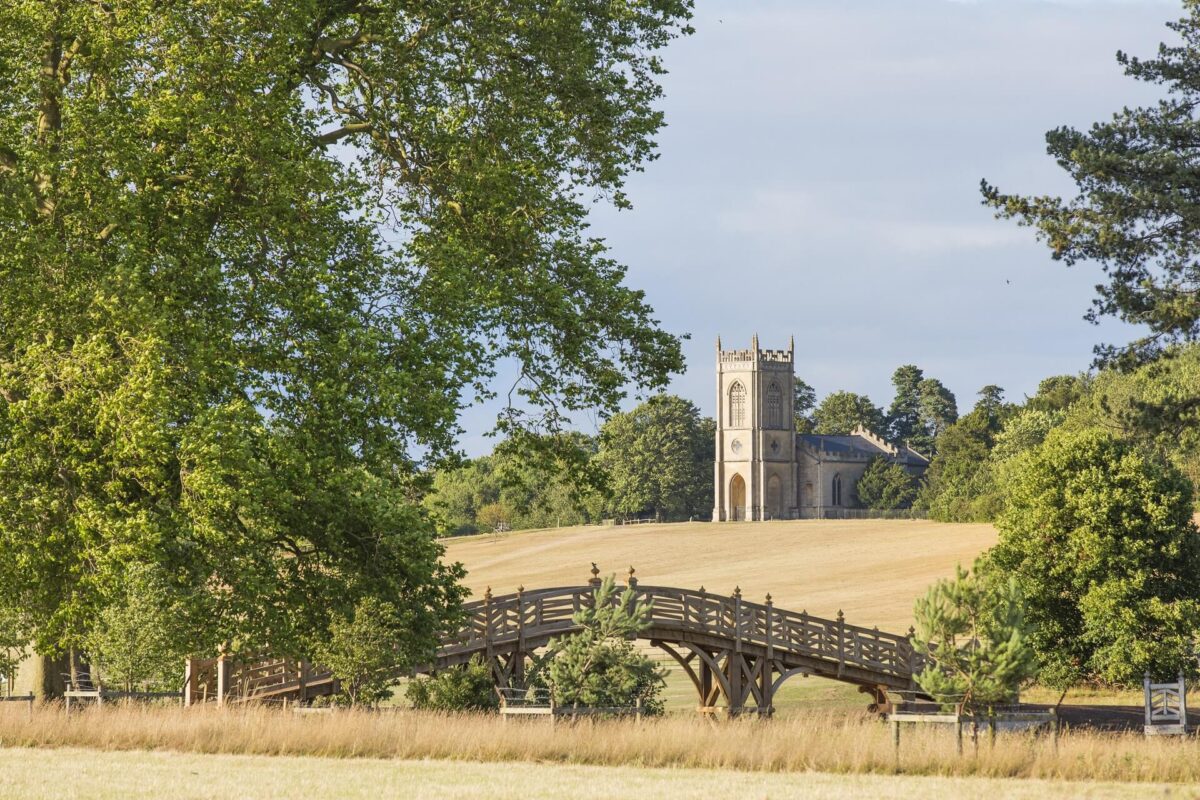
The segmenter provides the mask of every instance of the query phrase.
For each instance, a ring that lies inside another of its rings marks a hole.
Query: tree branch
[[[325,146],[335,143],[340,140],[355,133],[372,131],[374,127],[372,123],[368,122],[359,122],[357,123],[351,123],[319,135],[316,139],[317,146]]]

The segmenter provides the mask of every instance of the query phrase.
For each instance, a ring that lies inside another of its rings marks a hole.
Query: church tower
[[[756,333],[749,350],[722,350],[719,337],[717,341],[717,386],[716,449],[713,521],[792,519],[798,516],[798,467],[793,416],[794,339],[787,350],[761,350]]]

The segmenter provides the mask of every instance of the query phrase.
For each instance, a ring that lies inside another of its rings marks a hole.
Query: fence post
[[[193,703],[193,696],[195,692],[196,674],[196,658],[188,657],[185,662],[185,670],[184,695],[183,706],[190,707]]]
[[[1184,733],[1186,734],[1188,724],[1186,694],[1186,684],[1184,675],[1181,669],[1178,674],[1178,681],[1180,701],[1180,709],[1181,723]]]
[[[1151,707],[1152,698],[1151,695],[1151,688],[1150,673],[1147,669],[1144,674],[1144,702],[1145,724],[1148,728],[1152,724]]]
[[[839,609],[837,615],[838,649],[838,677],[843,676],[845,664],[845,627],[843,610]]]
[[[740,587],[736,587],[733,594],[734,608],[735,646],[735,652],[742,653],[742,597]]]
[[[223,651],[218,657],[216,665],[217,689],[217,696],[216,701],[219,708],[225,705],[226,695],[229,690],[229,664],[226,659],[226,655]]]
[[[768,716],[773,716],[774,668],[773,627],[773,618],[774,612],[772,596],[768,593],[765,600],[766,663],[760,671],[761,679],[761,692]]]
[[[915,635],[915,628],[910,626],[907,637],[908,653],[909,683],[910,689],[916,689],[916,670],[915,659],[916,654],[913,642]]]

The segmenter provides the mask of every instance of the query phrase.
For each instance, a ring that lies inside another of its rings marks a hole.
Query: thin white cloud
[[[718,226],[729,233],[758,238],[773,250],[797,250],[817,239],[835,246],[837,242],[854,241],[881,253],[899,253],[912,256],[930,256],[952,252],[966,252],[1025,245],[1030,241],[1030,233],[1013,225],[995,222],[979,223],[930,220],[918,217],[869,217],[837,207],[836,195],[823,195],[813,190],[772,188],[756,190],[740,205],[718,211],[716,217]]]

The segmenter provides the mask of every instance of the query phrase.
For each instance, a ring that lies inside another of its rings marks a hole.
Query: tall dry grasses
[[[1056,747],[1048,737],[1028,734],[1000,734],[994,748],[982,737],[976,754],[968,742],[964,756],[957,755],[952,733],[943,727],[905,730],[898,760],[886,725],[871,717],[818,713],[767,721],[752,719],[711,722],[684,716],[645,721],[621,720],[550,724],[544,720],[504,720],[494,716],[458,716],[405,712],[378,713],[345,711],[308,716],[269,708],[214,709],[105,708],[67,714],[49,706],[31,714],[6,708],[0,715],[0,744],[7,747],[75,747],[105,750],[167,750],[183,752],[485,761],[527,761],[604,765],[725,769],[778,772],[889,773],[1087,780],[1190,782],[1200,780],[1200,743],[1189,739],[1146,739],[1135,734],[1065,733]]]

